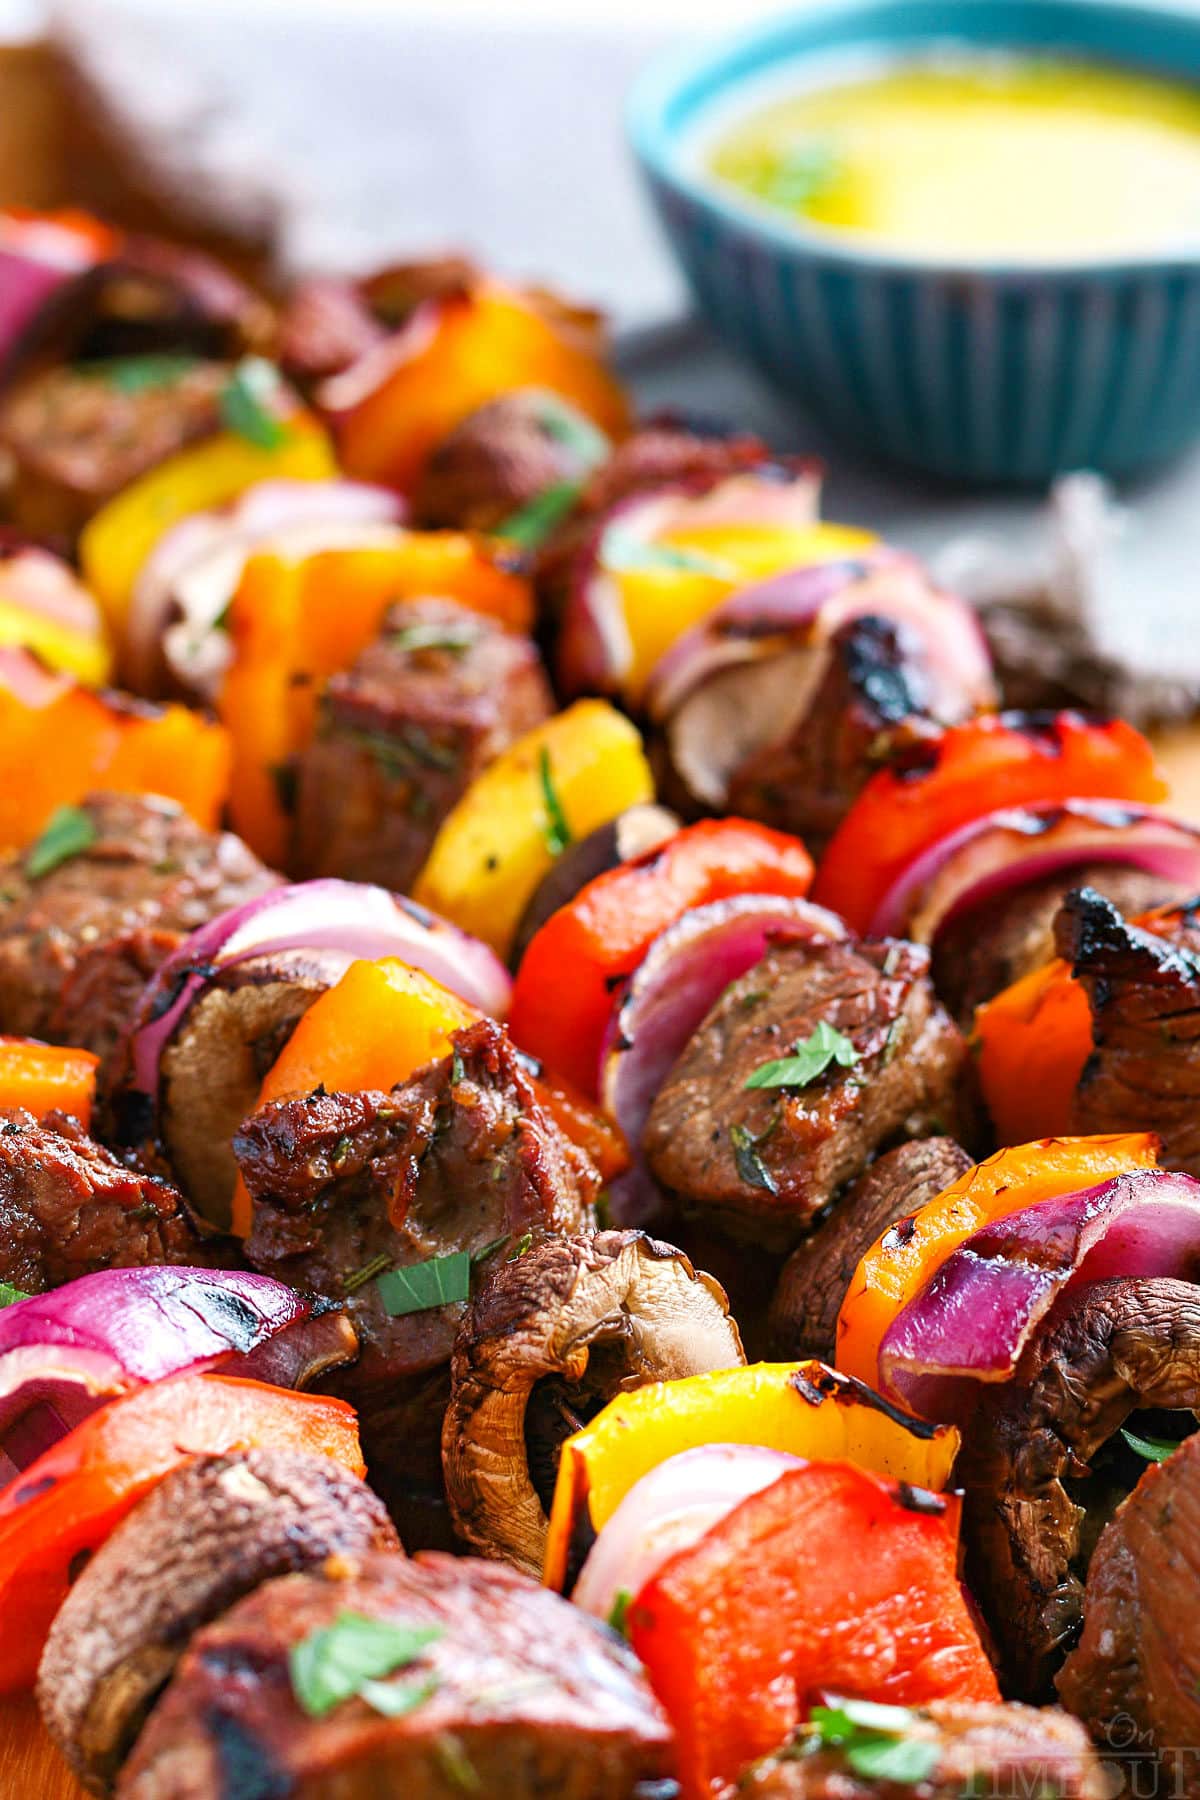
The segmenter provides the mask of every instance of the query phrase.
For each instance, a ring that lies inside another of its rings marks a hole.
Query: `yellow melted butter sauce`
[[[967,54],[899,63],[869,75],[796,92],[746,113],[710,143],[704,161],[719,181],[807,225],[863,235],[894,251],[984,259],[1042,260],[1195,251],[1200,244],[1200,92],[1180,83],[1082,61]]]

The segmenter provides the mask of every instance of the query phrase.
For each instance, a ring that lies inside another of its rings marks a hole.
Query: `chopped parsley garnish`
[[[695,573],[725,580],[737,579],[739,571],[727,561],[692,549],[645,541],[620,526],[612,526],[604,533],[600,559],[604,566],[612,571],[647,572],[663,571]]]
[[[359,1690],[359,1696],[381,1715],[391,1718],[405,1717],[427,1701],[437,1691],[440,1684],[435,1676],[422,1682],[406,1683],[387,1683],[372,1679],[365,1680]]]
[[[518,1260],[530,1249],[533,1239],[531,1231],[526,1231],[517,1241],[506,1260],[512,1262]]]
[[[537,549],[552,534],[572,510],[580,494],[582,484],[572,481],[563,481],[549,485],[496,527],[494,534],[523,549]]]
[[[818,140],[811,141],[792,146],[775,159],[769,172],[762,179],[757,191],[760,197],[772,205],[799,212],[836,179],[839,171],[838,159],[832,144]]]
[[[743,1125],[735,1124],[730,1127],[730,1139],[733,1149],[735,1165],[740,1178],[749,1185],[774,1194],[778,1192],[776,1181],[764,1163],[757,1149],[758,1140]]]
[[[539,752],[538,771],[546,817],[543,829],[546,843],[552,856],[557,857],[571,844],[573,836],[554,783],[549,752],[544,745]]]
[[[111,358],[80,365],[80,372],[101,379],[109,387],[120,393],[131,396],[173,385],[197,366],[198,360],[195,356],[180,353],[154,352],[145,354]]]
[[[610,440],[590,419],[550,391],[542,393],[538,422],[543,432],[570,452],[584,470],[590,471],[606,459],[611,449]]]
[[[258,448],[268,450],[278,449],[290,435],[288,427],[278,412],[281,395],[281,382],[278,372],[272,364],[260,357],[246,357],[236,366],[220,396],[219,407],[222,422],[227,429]]]
[[[372,1280],[388,1271],[391,1266],[391,1258],[381,1252],[359,1268],[342,1277],[344,1290],[348,1294],[355,1292]]]
[[[89,848],[96,840],[96,827],[89,814],[79,807],[66,805],[56,808],[39,837],[28,850],[24,863],[25,874],[32,879],[37,879]]]
[[[851,1067],[861,1059],[852,1041],[826,1022],[822,1020],[808,1039],[796,1043],[790,1056],[766,1062],[753,1071],[744,1083],[745,1089],[800,1088],[808,1086],[831,1066]]]
[[[629,1589],[621,1588],[616,1593],[607,1618],[608,1626],[623,1637],[628,1637],[628,1616],[633,1597]]]
[[[470,620],[458,622],[418,621],[398,629],[390,634],[389,641],[392,647],[402,652],[416,652],[428,650],[440,650],[460,655],[478,641],[481,629]]]
[[[386,1311],[394,1318],[468,1300],[470,1291],[471,1255],[466,1251],[458,1251],[405,1268],[392,1269],[378,1277],[377,1286]]]
[[[1120,1434],[1133,1451],[1148,1462],[1163,1463],[1179,1449],[1182,1440],[1173,1440],[1145,1437],[1123,1427]]]
[[[382,1705],[378,1679],[415,1663],[425,1649],[444,1635],[443,1627],[433,1625],[401,1624],[343,1609],[331,1625],[313,1630],[289,1650],[289,1670],[293,1691],[300,1706],[312,1717],[322,1717],[348,1698],[360,1695],[380,1711],[396,1717],[420,1704],[436,1688],[436,1682],[386,1692]]]
[[[940,1752],[936,1739],[910,1736],[914,1715],[904,1708],[847,1700],[835,1706],[814,1707],[801,1741],[839,1750],[851,1771],[867,1779],[914,1785],[926,1779],[938,1763]]]
[[[6,1282],[0,1281],[0,1310],[28,1298],[27,1294]]]

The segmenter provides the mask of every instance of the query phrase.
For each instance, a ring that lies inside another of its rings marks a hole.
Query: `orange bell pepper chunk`
[[[1091,1017],[1087,996],[1064,961],[1056,959],[1013,984],[976,1009],[973,1038],[982,1093],[1000,1144],[1021,1143],[1040,1136],[1060,1136],[1071,1130],[1076,1088],[1092,1048]]]
[[[551,1082],[541,1077],[530,1077],[538,1101],[567,1138],[590,1157],[605,1185],[629,1169],[631,1161],[628,1145],[617,1125],[574,1088],[559,1081]]]
[[[947,1487],[960,1441],[955,1428],[921,1426],[879,1404],[876,1395],[812,1360],[799,1363],[756,1363],[648,1385],[617,1396],[563,1445],[548,1527],[543,1580],[561,1592],[576,1553],[587,1549],[640,1478],[674,1455],[714,1443],[759,1446],[822,1461],[849,1461],[881,1475],[935,1492]]]
[[[230,807],[234,827],[268,863],[286,862],[289,825],[279,792],[279,774],[312,737],[320,690],[330,676],[348,667],[378,634],[389,606],[395,601],[430,594],[448,596],[519,631],[529,630],[534,618],[529,582],[498,565],[472,537],[457,533],[420,533],[397,530],[390,545],[319,552],[299,559],[263,553],[248,560],[229,612],[233,655],[217,708],[234,741],[234,776]]]
[[[102,1406],[0,1490],[0,1605],[12,1626],[0,1640],[0,1694],[32,1686],[49,1626],[69,1587],[74,1567],[104,1542],[139,1499],[167,1475],[197,1455],[265,1446],[329,1456],[361,1477],[364,1471],[354,1410],[343,1401],[226,1376],[182,1374],[145,1387]]]
[[[342,978],[305,1012],[262,1084],[257,1103],[258,1109],[276,1100],[307,1094],[321,1084],[329,1091],[388,1090],[451,1051],[451,1034],[479,1018],[479,1012],[432,978],[397,959],[353,962]],[[232,1203],[231,1228],[236,1235],[248,1236],[253,1220],[249,1195],[239,1175]]]
[[[1073,712],[1062,712],[1047,724],[1026,725],[1019,714],[986,715],[949,729],[878,772],[867,782],[830,842],[814,883],[813,899],[839,913],[858,931],[870,930],[876,911],[900,875],[924,852],[956,830],[998,809],[1077,798],[1112,798],[1154,804],[1167,794],[1149,741],[1121,719],[1094,723]]]
[[[555,1073],[591,1096],[596,1094],[602,1044],[612,1010],[614,985],[636,969],[659,933],[695,906],[741,894],[760,893],[804,896],[812,883],[813,863],[800,840],[751,822],[732,818],[703,821],[684,829],[649,853],[596,877],[547,921],[531,940],[518,971],[510,1018],[514,1039]],[[570,970],[569,984],[562,980],[562,971]]]
[[[583,338],[522,293],[489,280],[470,292],[427,303],[407,331],[375,353],[371,362],[330,383],[325,393],[332,403],[348,382],[356,387],[377,366],[380,379],[350,405],[336,428],[341,463],[348,475],[405,489],[411,487],[431,449],[472,412],[503,394],[525,387],[547,388],[575,406],[611,437],[623,436],[629,425],[629,406],[619,384]]]
[[[852,1277],[838,1319],[837,1362],[840,1368],[875,1387],[879,1386],[879,1351],[889,1326],[902,1310],[920,1293],[947,1258],[981,1227],[1048,1199],[1077,1192],[1129,1171],[1157,1166],[1158,1139],[1151,1133],[1047,1138],[1002,1150],[966,1172],[910,1218],[896,1222],[865,1252]]]
[[[229,784],[231,749],[223,727],[182,706],[133,703],[120,694],[94,693],[66,676],[52,675],[23,650],[0,651],[0,846],[22,845],[37,836],[57,807],[77,804],[88,792],[98,789],[155,793],[178,800],[203,827],[218,825]]]
[[[86,1130],[90,1124],[95,1095],[98,1057],[87,1050],[43,1044],[38,1040],[14,1037],[0,1037],[0,1108],[22,1108],[40,1120],[53,1110],[73,1116]]]
[[[694,1545],[673,1555],[633,1599],[628,1614],[631,1641],[674,1725],[683,1800],[715,1800],[752,1761],[786,1744],[823,1692],[907,1707],[942,1699],[997,1701],[998,1686],[957,1578],[958,1497],[921,1495],[846,1463],[809,1462],[741,1503]]]

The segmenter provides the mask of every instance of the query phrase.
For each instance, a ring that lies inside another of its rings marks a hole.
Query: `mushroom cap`
[[[41,1661],[37,1694],[44,1720],[58,1747],[91,1793],[108,1795],[125,1756],[193,1633],[270,1577],[305,1569],[334,1556],[356,1556],[373,1549],[397,1551],[400,1544],[383,1504],[367,1486],[331,1459],[317,1455],[258,1449],[246,1452],[199,1457],[165,1479],[142,1501],[85,1566],[54,1621]]]
[[[195,1209],[209,1224],[226,1229],[237,1170],[231,1139],[243,1119],[254,1110],[263,1079],[302,1016],[338,976],[332,961],[323,965],[318,952],[290,952],[250,959],[218,973],[188,1010],[162,1055],[158,1102],[158,1130],[176,1176]]]
[[[1095,1465],[1101,1451],[1135,1409],[1200,1410],[1200,1287],[1179,1280],[1116,1278],[1084,1287],[1061,1303],[1027,1347],[1013,1379],[983,1394],[965,1433],[954,1477],[967,1490],[964,1510],[968,1579],[993,1631],[1015,1698],[1038,1700],[1053,1696],[1052,1676],[1082,1622],[1087,1565],[1098,1534],[1121,1494]]]
[[[534,935],[555,912],[572,901],[591,880],[624,862],[654,850],[681,829],[682,819],[666,808],[650,801],[629,807],[613,819],[566,847],[537,886],[522,915],[512,947],[511,964],[516,968]]]
[[[593,1235],[548,1238],[498,1267],[465,1316],[452,1354],[452,1393],[443,1428],[442,1452],[447,1491],[457,1531],[476,1551],[534,1573],[541,1571],[548,1520],[530,1457],[529,1429],[556,1417],[559,1440],[584,1421],[575,1417],[572,1402],[596,1409],[619,1391],[745,1363],[741,1339],[723,1290],[711,1277],[694,1269],[684,1253],[635,1231],[608,1231]],[[540,1383],[547,1383],[547,1408],[530,1405]]]

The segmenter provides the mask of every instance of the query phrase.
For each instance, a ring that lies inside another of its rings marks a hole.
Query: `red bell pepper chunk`
[[[327,1455],[361,1476],[364,1472],[354,1410],[342,1401],[232,1377],[184,1374],[143,1388],[99,1408],[0,1490],[0,1616],[8,1622],[0,1638],[0,1694],[32,1686],[47,1632],[81,1562],[103,1543],[139,1499],[168,1474],[197,1455],[266,1445]]]
[[[863,788],[830,843],[815,881],[813,899],[841,914],[855,930],[869,930],[875,912],[900,875],[923,853],[949,834],[997,809],[1077,798],[1107,798],[1153,804],[1164,798],[1167,790],[1147,739],[1122,720],[1092,722],[1075,712],[1063,712],[1053,716],[987,715],[947,730],[876,773]]]
[[[797,838],[742,819],[707,820],[683,829],[664,844],[593,879],[547,921],[531,940],[518,972],[509,1023],[516,1043],[591,1098],[597,1095],[600,1059],[616,986],[638,967],[656,936],[693,907],[737,895],[752,893],[805,896],[812,882],[813,862]]]
[[[696,1544],[673,1555],[636,1596],[628,1612],[631,1641],[674,1725],[683,1800],[711,1800],[750,1763],[788,1742],[822,1692],[916,1707],[935,1699],[996,1700],[999,1690],[957,1578],[958,1497],[926,1494],[844,1463],[810,1462],[738,1505]]]

